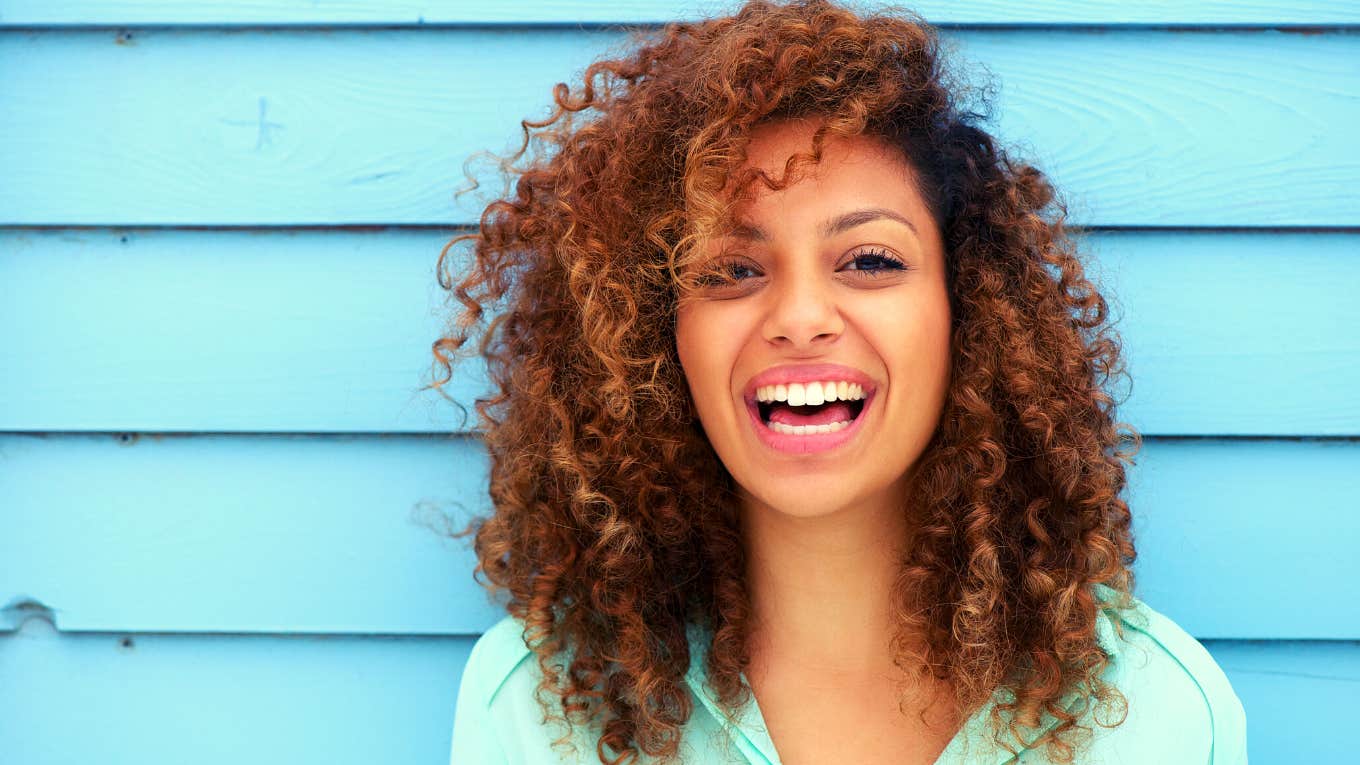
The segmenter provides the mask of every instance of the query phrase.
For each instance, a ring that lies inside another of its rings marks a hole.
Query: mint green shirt
[[[1165,616],[1136,599],[1131,612],[1102,611],[1097,624],[1098,642],[1112,659],[1104,677],[1113,681],[1128,701],[1128,718],[1114,730],[1093,725],[1089,715],[1080,722],[1094,729],[1094,738],[1074,759],[1082,765],[1243,765],[1247,762],[1245,712],[1223,672],[1200,643]],[[541,677],[536,658],[522,639],[522,624],[507,615],[474,644],[460,685],[453,728],[451,765],[546,765],[599,763],[594,740],[580,725],[570,738],[577,750],[551,748],[551,743],[568,732],[558,719],[546,724],[533,694]],[[780,759],[754,699],[729,722],[704,684],[705,635],[690,625],[691,664],[685,680],[697,703],[683,730],[680,762],[779,765]],[[986,717],[999,696],[968,719],[937,760],[935,765],[1049,764],[1042,747],[1013,755],[993,744]],[[1124,622],[1123,639],[1114,632],[1114,619]],[[1048,716],[1043,725],[1051,728],[1057,721]],[[644,755],[640,762],[655,761]]]

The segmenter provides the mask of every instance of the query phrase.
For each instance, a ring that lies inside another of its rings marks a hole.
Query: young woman
[[[509,595],[507,616],[477,641],[463,675],[453,732],[452,764],[583,762],[917,763],[1106,762],[1213,765],[1246,762],[1242,706],[1208,652],[1173,623],[1132,596],[1130,512],[1120,496],[1138,434],[1119,430],[1106,384],[1124,370],[1104,300],[1085,276],[1052,188],[1038,169],[1008,159],[948,86],[935,32],[918,17],[862,16],[827,2],[750,3],[731,17],[667,26],[623,58],[593,63],[578,93],[559,87],[555,115],[524,130],[551,150],[516,170],[515,193],[488,206],[472,241],[473,267],[458,280],[440,278],[463,305],[458,321],[433,350],[446,371],[476,332],[497,394],[477,404],[491,465],[492,516],[476,527],[477,570]]]

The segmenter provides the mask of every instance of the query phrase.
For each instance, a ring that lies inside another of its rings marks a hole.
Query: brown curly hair
[[[1127,706],[1120,692],[1100,678],[1109,660],[1095,639],[1100,608],[1130,608],[1134,552],[1129,509],[1120,496],[1141,437],[1113,419],[1116,402],[1104,387],[1125,371],[1105,300],[1086,276],[1056,192],[1038,168],[1011,159],[977,123],[986,116],[963,105],[964,85],[945,70],[937,32],[915,13],[898,7],[863,16],[824,0],[788,3],[749,2],[733,15],[635,32],[628,53],[590,64],[577,91],[558,83],[551,117],[521,122],[522,143],[503,165],[515,188],[484,208],[477,231],[456,236],[439,255],[439,282],[462,305],[432,350],[444,384],[475,333],[494,392],[475,403],[490,462],[491,517],[474,519],[476,555],[491,592],[509,591],[508,611],[524,623],[544,677],[539,689],[560,696],[564,719],[601,723],[596,749],[602,763],[634,762],[639,751],[670,761],[693,705],[683,680],[690,661],[686,623],[704,625],[712,639],[705,672],[726,710],[745,704],[749,606],[740,520],[733,481],[699,428],[674,345],[675,310],[686,289],[679,275],[702,239],[727,219],[727,178],[742,165],[753,125],[778,118],[822,116],[808,161],[819,161],[825,135],[875,136],[908,156],[944,239],[952,319],[951,382],[938,428],[911,475],[921,517],[894,591],[899,632],[900,663],[949,682],[959,709],[973,712],[1005,690],[990,719],[997,742],[1050,714],[1060,723],[1026,746],[1047,745],[1050,759],[1070,761],[1086,710]],[[472,258],[457,284],[445,267],[453,246],[470,241]],[[572,655],[564,674],[550,661],[565,649]],[[1102,603],[1098,583],[1115,595]]]

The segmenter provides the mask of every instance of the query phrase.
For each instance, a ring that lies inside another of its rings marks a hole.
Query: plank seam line
[[[118,232],[193,232],[216,233],[241,232],[325,232],[348,233],[430,232],[464,233],[476,230],[477,223],[428,223],[256,224],[88,224],[75,223],[53,224],[0,223],[0,232],[25,232],[52,233],[65,231]],[[1177,233],[1200,234],[1242,233],[1287,234],[1360,234],[1360,225],[1311,225],[1237,226],[1214,225],[1196,226],[1170,226],[1113,224],[1070,225],[1064,226],[1069,233]]]
[[[449,30],[488,31],[654,31],[662,29],[668,20],[618,21],[462,22],[457,21],[376,23],[372,22],[244,22],[239,24],[219,22],[190,22],[10,23],[0,22],[0,32],[32,33],[37,32],[114,32],[127,30],[211,32],[374,31]],[[1047,21],[1025,22],[943,22],[929,22],[938,29],[954,31],[1023,32],[1061,31],[1099,33],[1113,31],[1200,33],[1264,32],[1275,31],[1296,34],[1353,33],[1360,29],[1360,21],[1330,22],[1197,22],[1171,23],[1120,22],[1102,23]],[[685,16],[683,20],[699,20],[698,16]]]

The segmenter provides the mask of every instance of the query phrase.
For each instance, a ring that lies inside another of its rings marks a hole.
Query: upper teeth
[[[770,385],[757,388],[756,395],[759,402],[786,401],[790,406],[816,405],[838,400],[855,400],[864,398],[863,387],[859,384],[842,381],[817,382]]]

